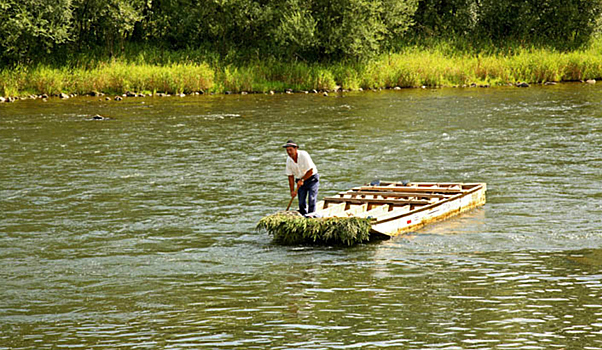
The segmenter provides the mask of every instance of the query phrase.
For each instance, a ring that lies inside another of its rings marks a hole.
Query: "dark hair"
[[[287,144],[283,145],[283,148],[290,147],[298,148],[298,146],[294,141],[289,139],[286,143]]]

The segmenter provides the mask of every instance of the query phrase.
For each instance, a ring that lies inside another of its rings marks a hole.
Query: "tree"
[[[144,9],[148,5],[146,0],[73,0],[74,26],[74,31],[77,38],[77,51],[82,50],[84,48],[104,47],[109,51],[111,55],[115,54],[115,47],[122,49],[125,41],[133,34],[134,28],[137,23],[142,20],[142,13]]]
[[[598,20],[601,14],[602,0],[442,0],[420,0],[414,19],[416,24],[413,28],[414,33],[420,36],[444,36],[452,38],[464,37],[474,41],[481,41],[498,44],[509,41],[530,44],[542,44],[559,48],[574,48],[587,43],[598,26]]]
[[[0,37],[1,59],[6,62],[13,61],[29,62],[35,57],[52,53],[56,47],[69,41],[72,15],[71,0],[56,0],[51,3],[43,0],[0,0]]]
[[[293,0],[289,0],[284,2],[282,7],[276,10],[279,15],[279,24],[274,30],[274,37],[277,41],[277,45],[283,49],[281,50],[290,56],[307,57],[318,47],[319,43],[317,25],[317,21],[313,15],[310,7],[311,3],[307,1]]]
[[[477,0],[421,0],[414,16],[415,25],[413,29],[416,34],[423,36],[437,36],[452,37],[470,34],[473,30],[477,21],[477,9],[478,7]]]
[[[412,18],[417,4],[417,0],[314,0],[312,8],[313,15],[317,20],[318,39],[320,43],[319,52],[322,58],[326,57],[336,59],[347,58],[358,59],[367,58],[379,53],[394,39],[402,35],[412,24]]]

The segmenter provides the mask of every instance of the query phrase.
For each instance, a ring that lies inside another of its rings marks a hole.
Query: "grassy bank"
[[[207,57],[208,62],[204,62],[202,56],[191,57],[190,53],[171,53],[168,62],[157,60],[151,55],[138,55],[133,59],[126,57],[96,61],[89,60],[84,64],[77,60],[62,67],[46,65],[6,68],[0,69],[0,96],[24,96],[34,94],[49,94],[68,93],[85,94],[94,91],[115,94],[120,94],[127,91],[142,92],[189,93],[199,91],[220,93],[283,91],[287,89],[298,90],[333,90],[338,87],[351,90],[375,88],[460,86],[472,84],[503,85],[520,81],[532,83],[541,83],[549,81],[570,81],[602,78],[602,40],[598,40],[587,48],[570,52],[560,52],[548,49],[524,48],[515,49],[510,53],[477,54],[466,52],[457,52],[443,45],[426,48],[415,47],[403,49],[398,53],[381,56],[367,63],[345,63],[315,64],[300,62],[284,62],[270,59],[226,65],[214,58]]]

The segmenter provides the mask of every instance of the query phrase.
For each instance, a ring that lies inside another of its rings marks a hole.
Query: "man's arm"
[[[294,198],[296,196],[297,192],[296,192],[294,187],[295,183],[294,180],[294,176],[290,175],[288,177],[289,185],[291,196],[292,197]]]
[[[301,187],[304,183],[304,181],[310,178],[313,174],[313,169],[310,168],[306,173],[297,183],[298,187]],[[290,176],[289,179],[290,181]]]

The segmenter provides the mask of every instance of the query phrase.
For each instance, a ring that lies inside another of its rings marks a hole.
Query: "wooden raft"
[[[384,238],[413,231],[430,223],[448,218],[484,204],[486,200],[486,183],[413,183],[406,185],[394,182],[382,182],[376,186],[359,186],[331,197],[327,197],[317,203],[316,213],[323,217],[354,217],[373,218],[370,234]]]

